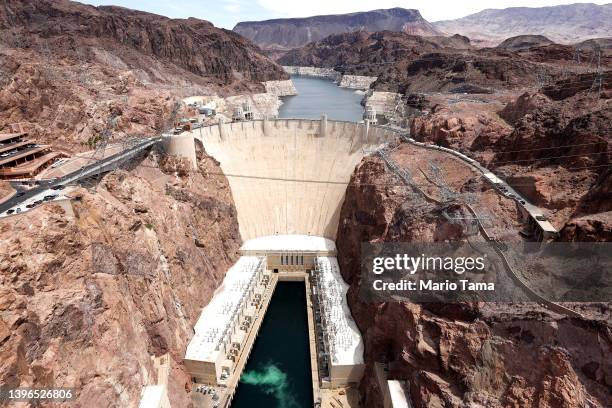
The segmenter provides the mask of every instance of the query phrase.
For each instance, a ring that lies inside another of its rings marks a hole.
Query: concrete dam
[[[184,363],[199,391],[194,394],[196,406],[230,406],[277,284],[284,281],[303,282],[306,296],[312,395],[315,403],[330,398],[329,394],[358,383],[364,371],[363,342],[345,298],[349,286],[342,279],[336,257],[335,242],[340,212],[351,175],[361,159],[397,136],[393,131],[363,123],[328,120],[324,114],[320,120],[298,119],[255,120],[216,124],[180,134],[164,136],[165,149],[169,154],[186,157],[196,166],[195,147],[199,144],[218,162],[228,180],[236,207],[241,237],[244,243],[240,250],[240,259],[228,272],[209,304],[205,306],[194,328],[194,334],[185,353]]]
[[[200,141],[207,152],[219,162],[230,184],[238,215],[241,237],[245,241],[264,236],[277,235],[303,235],[318,236],[335,240],[339,214],[345,194],[346,186],[355,167],[368,152],[378,148],[393,136],[391,131],[358,123],[329,121],[324,116],[321,120],[287,119],[227,123],[202,128],[193,132],[194,139]]]

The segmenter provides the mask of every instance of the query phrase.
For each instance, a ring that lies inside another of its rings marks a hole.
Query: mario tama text
[[[360,295],[364,301],[377,302],[401,301],[420,302],[528,302],[539,296],[555,301],[581,302],[604,301],[612,294],[609,270],[612,266],[612,247],[608,244],[563,243],[559,244],[524,243],[512,247],[494,242],[462,243],[362,243],[362,251]]]

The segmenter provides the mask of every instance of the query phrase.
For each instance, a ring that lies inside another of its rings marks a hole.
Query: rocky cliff
[[[219,93],[226,95],[239,92],[264,91],[262,81],[288,79],[282,68],[261,54],[256,46],[233,32],[219,29],[206,21],[194,19],[179,20],[117,7],[94,7],[67,1],[36,1],[8,0],[0,4],[0,125],[21,121],[31,133],[42,140],[67,149],[76,150],[98,136],[111,116],[116,116],[115,133],[119,139],[126,134],[156,134],[163,128],[176,99],[185,96]]]
[[[411,125],[411,132],[416,139],[423,140],[460,150],[472,156],[504,178],[529,200],[537,205],[550,210],[550,218],[559,229],[571,224],[573,234],[564,234],[564,239],[577,240],[593,233],[576,231],[577,227],[583,226],[588,230],[588,221],[591,217],[596,222],[601,233],[598,240],[602,240],[612,232],[609,228],[612,217],[609,189],[601,187],[609,182],[612,134],[607,124],[611,121],[609,91],[604,90],[599,97],[596,91],[580,91],[580,86],[591,87],[591,81],[578,82],[563,86],[552,86],[540,92],[527,92],[503,105],[498,100],[495,105],[474,101],[468,101],[446,105],[442,103],[431,107],[427,114],[413,119]],[[557,100],[548,97],[545,92],[560,98],[566,91],[572,96]],[[577,217],[582,221],[577,225],[574,221]]]
[[[534,47],[549,45],[554,44],[551,40],[544,36],[540,35],[524,35],[508,38],[500,43],[497,47],[498,49],[502,49],[510,51],[516,51],[533,48]]]
[[[88,47],[99,47],[111,52],[116,52],[118,58],[135,59],[143,54],[184,69],[196,75],[227,85],[241,79],[259,82],[283,77],[282,69],[265,58],[250,42],[230,31],[217,28],[207,21],[192,18],[179,20],[118,7],[91,7],[65,0],[32,2],[17,0],[8,0],[0,10],[0,28],[9,37],[14,36],[25,45],[36,46],[43,42],[54,54],[58,51],[67,54],[75,48]],[[153,67],[137,66],[151,73]],[[113,45],[120,49],[112,50]]]
[[[189,170],[187,163],[172,158],[162,159],[154,151],[143,161],[126,170],[119,170],[105,176],[94,193],[82,188],[74,192],[74,218],[57,205],[47,204],[25,214],[0,221],[0,309],[0,382],[7,386],[74,387],[79,391],[76,401],[57,406],[107,407],[137,407],[143,386],[157,383],[160,374],[155,367],[151,358],[167,355],[170,361],[168,391],[173,407],[190,407],[186,392],[191,386],[190,379],[182,364],[182,357],[193,332],[193,323],[234,260],[240,243],[236,215],[228,183],[214,160],[204,155],[200,156],[198,170]]]
[[[612,36],[612,4],[600,5],[599,4],[574,4],[540,8],[518,7],[502,9],[488,9],[459,19],[435,22],[435,27],[444,32],[450,34],[458,33],[469,37],[481,44],[490,46],[498,43],[509,37],[520,35],[543,35],[554,41],[562,43],[573,43],[592,38]]]
[[[388,378],[408,381],[413,406],[417,408],[484,407],[608,407],[611,403],[612,365],[605,356],[612,350],[612,332],[609,305],[585,305],[583,311],[588,319],[569,319],[551,314],[533,303],[417,304],[405,302],[369,303],[359,296],[361,249],[361,242],[420,242],[463,241],[467,239],[466,231],[448,223],[440,214],[440,206],[407,188],[376,158],[366,158],[354,171],[341,212],[341,222],[338,232],[338,258],[344,278],[350,283],[349,298],[351,309],[365,340],[366,374],[360,385],[362,403],[368,407],[382,407],[382,393],[374,372],[374,363],[384,364],[388,369]],[[494,216],[493,230],[507,232],[503,242],[512,242],[518,235],[515,208],[478,181],[465,166],[453,164],[454,160],[444,160],[430,152],[416,152],[410,147],[402,144],[392,151],[390,158],[413,175],[415,184],[435,196],[437,192],[436,186],[420,176],[428,171],[428,161],[437,163],[450,188],[459,192],[468,188],[480,196],[478,202]]]
[[[373,85],[373,89],[400,93],[423,92],[477,93],[489,93],[496,89],[517,89],[537,85],[543,78],[553,81],[571,73],[584,71],[584,67],[578,67],[574,62],[578,54],[583,61],[594,61],[597,52],[588,48],[577,52],[577,47],[554,44],[518,38],[511,39],[501,48],[475,49],[469,39],[458,35],[451,37],[422,37],[401,33],[384,31],[374,33],[360,32],[332,35],[302,48],[290,51],[277,61],[283,65],[297,65],[335,68],[345,74],[375,76],[379,78]],[[602,61],[607,65],[611,60],[604,54]]]
[[[438,31],[421,16],[418,10],[398,8],[337,15],[326,15],[303,18],[279,19],[254,22],[242,22],[237,24],[233,30],[254,42],[264,49],[286,50],[301,47],[311,42],[318,41],[332,34],[360,31],[381,31],[386,30],[391,31],[404,32],[414,35],[440,35]]]

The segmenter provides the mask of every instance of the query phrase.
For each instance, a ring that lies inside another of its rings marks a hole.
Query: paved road
[[[10,209],[16,210],[19,208],[23,212],[28,210],[25,205],[40,199],[46,195],[61,195],[61,190],[54,190],[54,187],[63,186],[67,185],[109,170],[108,166],[115,166],[124,162],[135,156],[135,155],[159,142],[161,137],[143,139],[133,146],[127,149],[96,162],[85,166],[62,177],[48,180],[37,180],[38,186],[29,190],[19,191],[10,199],[0,205],[0,217],[7,216],[6,211]]]

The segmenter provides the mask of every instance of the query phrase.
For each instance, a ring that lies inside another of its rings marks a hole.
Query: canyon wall
[[[601,93],[585,91],[564,98],[554,99],[541,92],[526,92],[505,103],[498,100],[458,100],[452,103],[429,97],[434,102],[425,115],[415,118],[411,123],[411,133],[414,138],[458,150],[470,155],[502,177],[528,200],[546,210],[552,223],[561,231],[567,223],[573,225],[563,236],[565,240],[580,240],[587,237],[591,240],[604,241],[612,232],[612,209],[609,191],[606,187],[612,174],[610,167],[612,135],[608,125],[612,117],[609,107],[611,91],[604,88]],[[595,238],[592,228],[599,229],[599,238]]]
[[[103,177],[95,193],[84,189],[73,191],[74,218],[57,205],[46,204],[24,214],[0,220],[0,308],[0,383],[12,387],[76,387],[77,400],[53,406],[114,407],[137,407],[143,387],[157,383],[159,374],[151,358],[167,355],[169,362],[168,395],[173,407],[186,407],[190,405],[187,395],[191,381],[182,364],[185,348],[193,334],[193,325],[227,270],[235,261],[240,243],[236,213],[228,184],[215,161],[199,153],[197,170],[191,170],[189,164],[177,158],[161,158],[155,151],[139,164],[135,163],[131,169],[118,170]]]
[[[338,258],[343,276],[350,285],[348,298],[353,315],[364,337],[365,346],[366,374],[360,385],[363,407],[382,407],[383,395],[375,371],[375,362],[388,367],[388,379],[407,380],[414,408],[487,407],[564,407],[568,408],[607,407],[612,403],[612,364],[607,357],[612,350],[612,337],[610,304],[580,305],[586,319],[570,319],[555,315],[532,303],[467,303],[445,304],[399,302],[371,303],[360,297],[361,242],[421,242],[465,241],[468,237],[465,230],[447,221],[440,213],[443,207],[407,188],[378,158],[367,157],[359,165],[352,176],[342,208],[337,238]],[[440,194],[438,187],[422,176],[428,172],[428,162],[436,163],[451,189],[457,191],[470,191],[478,195],[479,210],[494,214],[491,231],[504,242],[516,242],[520,228],[515,207],[477,179],[466,166],[425,151],[401,144],[390,155],[391,159],[412,173],[415,184],[432,196]]]
[[[516,46],[528,39],[523,37],[512,39],[509,44],[493,48],[477,49],[467,37],[456,35],[449,37],[427,37],[387,31],[375,32],[360,31],[333,35],[288,52],[276,61],[285,66],[308,66],[334,69],[342,74],[378,77],[371,87],[375,90],[408,93],[414,92],[427,93],[439,92],[481,94],[490,93],[495,89],[523,89],[537,86],[543,81],[553,81],[557,79],[570,78],[572,82],[578,82],[574,75],[582,74],[588,69],[594,72],[596,64],[589,64],[584,61],[596,61],[598,56],[595,44],[588,47],[580,45],[571,46],[558,44],[536,45],[528,48]],[[609,47],[602,45],[601,65],[609,65],[611,60]]]
[[[289,78],[280,66],[261,54],[256,46],[233,32],[217,28],[207,21],[195,19],[175,19],[118,7],[94,7],[64,0],[54,1],[45,0],[35,1],[12,0],[0,2],[0,127],[19,121],[37,140],[68,151],[88,150],[106,128],[113,127],[113,138],[120,140],[127,135],[157,135],[165,128],[171,127],[170,119],[177,99],[194,95],[231,95],[239,93],[259,93],[265,91],[262,82],[270,80],[285,80]]]
[[[341,74],[332,68],[322,68],[310,66],[283,66],[284,70],[289,74],[293,75],[297,75],[315,78],[330,79],[336,81],[340,80]]]
[[[317,41],[331,34],[359,31],[380,31],[384,30],[401,31],[417,35],[436,35],[441,34],[421,16],[418,10],[398,8],[386,9],[335,15],[326,15],[303,18],[296,18],[278,19],[254,22],[241,22],[236,25],[233,30],[254,42],[264,49],[277,50],[284,50],[301,47],[310,42]]]

